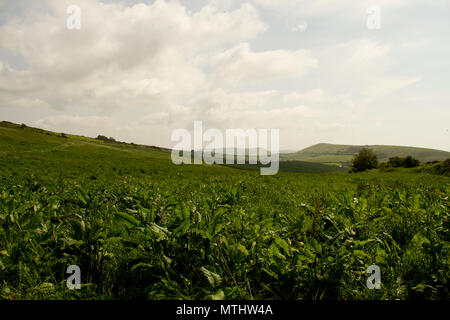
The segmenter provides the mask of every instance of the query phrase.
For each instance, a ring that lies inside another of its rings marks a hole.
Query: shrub
[[[389,167],[396,168],[402,167],[405,168],[411,168],[416,167],[420,165],[420,161],[416,159],[411,156],[408,156],[404,158],[398,157],[393,157],[389,158],[389,160],[386,165]]]
[[[113,137],[109,137],[109,138],[105,136],[101,135],[98,135],[97,140],[99,140],[107,142],[116,142],[116,141]]]
[[[403,167],[407,168],[411,168],[416,167],[420,165],[420,161],[416,159],[411,156],[407,156],[407,157],[403,159]]]
[[[399,157],[390,157],[386,165],[389,167],[397,168],[402,166],[402,159]]]
[[[436,174],[445,175],[450,175],[450,158],[440,163],[435,166],[435,170],[434,170]]]
[[[367,148],[362,148],[354,158],[353,158],[351,167],[350,171],[353,172],[361,172],[366,170],[373,169],[377,168],[378,164],[377,156],[376,155],[371,149]]]

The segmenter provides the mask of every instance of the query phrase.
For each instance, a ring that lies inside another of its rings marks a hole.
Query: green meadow
[[[402,157],[411,156],[423,162],[439,161],[443,161],[450,158],[450,152],[439,150],[423,148],[400,146],[377,145],[369,146],[339,145],[333,144],[322,143],[304,149],[294,153],[285,154],[281,155],[281,160],[289,161],[288,160],[304,161],[316,163],[324,163],[337,164],[345,167],[349,167],[353,157],[361,148],[366,147],[372,149],[377,156],[380,162],[387,162],[390,157]]]
[[[57,133],[1,122],[0,127],[0,299],[221,299],[336,300],[373,299],[450,299],[450,212],[449,207],[450,179],[447,175],[431,174],[414,170],[373,171],[351,174],[334,166],[291,161],[280,166],[286,169],[273,176],[261,176],[258,170],[215,165],[173,165],[168,150]],[[66,268],[77,264],[81,270],[81,290],[68,290]],[[367,267],[377,265],[381,271],[381,289],[367,288]]]

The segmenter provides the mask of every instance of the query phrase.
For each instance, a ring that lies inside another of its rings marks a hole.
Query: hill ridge
[[[65,133],[54,132],[38,128],[30,127],[24,124],[17,124],[6,121],[0,121],[0,161],[2,157],[31,157],[38,158],[42,156],[52,158],[49,154],[60,157],[63,151],[68,158],[72,157],[77,158],[81,149],[84,153],[87,149],[104,157],[108,156],[126,158],[142,161],[149,161],[153,160],[164,161],[166,166],[173,166],[170,154],[172,150],[166,148],[122,142],[110,139],[100,139],[87,137]],[[303,161],[288,161],[286,162],[280,162],[280,171],[289,172],[314,173],[320,173],[342,171],[342,169],[336,167],[318,163]],[[260,166],[259,165],[214,165],[227,169],[236,169],[259,170]],[[118,152],[123,155],[117,155]]]
[[[350,165],[351,160],[356,153],[362,148],[366,147],[372,149],[377,155],[380,162],[385,162],[391,157],[400,156],[398,157],[412,156],[422,162],[439,161],[443,161],[450,157],[450,152],[436,149],[410,146],[386,145],[349,145],[341,144],[319,143],[291,154],[282,154],[281,159],[285,161],[292,160],[297,160],[328,164],[334,164],[346,167]]]
[[[353,147],[365,147],[369,148],[374,147],[387,147],[406,148],[419,149],[426,150],[441,151],[450,153],[450,151],[439,149],[427,147],[410,146],[404,145],[400,145],[380,144],[367,144],[363,145],[351,144],[339,144],[329,143],[321,142],[323,143],[318,143],[304,148],[296,152],[295,153],[303,151],[314,147],[323,146],[332,146]]]

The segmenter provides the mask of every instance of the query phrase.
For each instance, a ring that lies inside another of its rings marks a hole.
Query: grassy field
[[[339,172],[316,173],[282,172],[274,176],[260,176],[258,171],[222,166],[174,166],[170,160],[170,154],[157,148],[105,142],[2,123],[0,127],[0,291],[1,299],[311,299],[450,299],[450,288],[449,177],[408,171],[382,172],[375,171],[358,174]],[[81,266],[82,286],[80,290],[68,290],[66,268],[71,265]],[[375,264],[381,268],[381,290],[368,290],[366,268]]]
[[[281,160],[289,160],[304,161],[318,163],[328,163],[326,164],[336,163],[349,168],[352,159],[357,152],[363,147],[367,147],[373,150],[377,155],[379,162],[385,162],[391,157],[402,157],[411,156],[423,162],[434,161],[436,160],[443,161],[450,157],[450,152],[432,149],[398,146],[376,145],[368,146],[339,145],[322,143],[306,148],[295,153],[283,154],[281,156]]]

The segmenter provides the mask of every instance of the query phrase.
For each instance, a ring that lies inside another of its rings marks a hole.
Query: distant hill
[[[170,149],[121,142],[100,135],[96,138],[85,137],[63,133],[59,133],[4,121],[0,123],[0,164],[3,157],[15,157],[19,159],[44,159],[49,163],[57,160],[61,163],[70,162],[76,168],[80,161],[89,162],[101,158],[119,159],[123,161],[132,162],[139,174],[140,169],[150,166],[156,162],[158,167],[170,167],[174,166],[171,160]],[[316,173],[341,171],[343,170],[334,166],[302,161],[280,162],[280,171],[291,172]],[[208,170],[225,170],[231,173],[240,173],[234,169],[253,170],[257,169],[261,166],[245,164],[247,165],[213,166]]]
[[[332,164],[346,167],[350,166],[351,161],[354,156],[361,148],[366,147],[372,149],[377,155],[379,162],[386,162],[389,158],[395,156],[404,157],[409,155],[423,162],[436,161],[443,161],[450,157],[450,152],[439,150],[423,148],[399,146],[377,145],[364,146],[350,145],[343,145],[320,143],[294,153],[280,155],[280,161],[303,161],[327,164]]]

